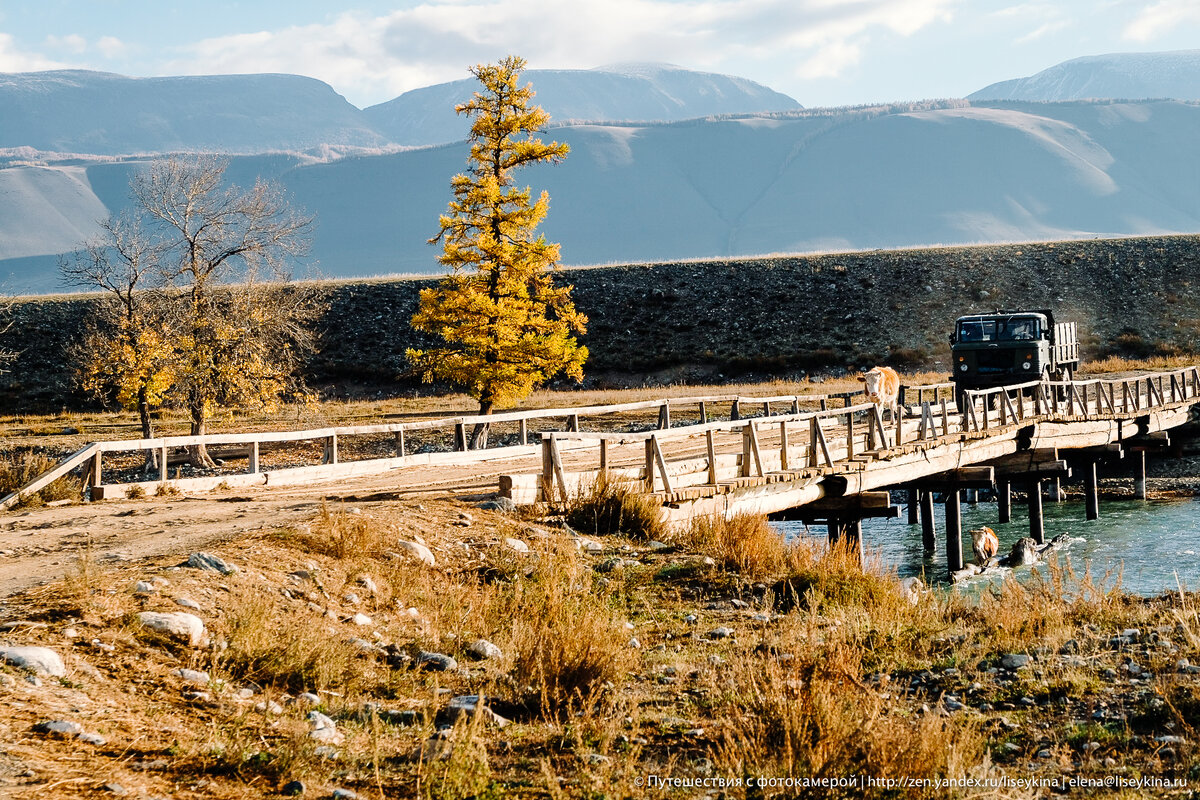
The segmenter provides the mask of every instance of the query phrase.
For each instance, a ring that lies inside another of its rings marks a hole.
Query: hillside
[[[968,96],[969,100],[1012,100],[1054,102],[1098,98],[1127,99],[1169,98],[1179,100],[1200,100],[1200,50],[1152,53],[1118,53],[1077,58],[1051,67],[1032,76],[994,83]]]
[[[688,70],[665,64],[622,64],[587,70],[528,70],[522,73],[522,82],[531,82],[537,94],[535,102],[549,112],[555,122],[574,120],[600,121],[651,120],[667,121],[725,114],[795,110],[801,107],[794,99],[761,85],[739,77]],[[455,105],[468,101],[479,86],[473,78],[412,90],[390,101],[369,107],[364,112],[376,127],[397,143],[407,145],[438,144],[466,139],[470,121],[454,112]]]
[[[387,141],[373,129],[362,113],[322,81],[296,75],[268,74],[134,78],[79,69],[29,73],[0,73],[0,148],[31,148],[42,151],[104,155],[185,151],[213,151],[231,153],[259,153],[274,150],[301,150],[325,144],[376,147]]]
[[[1086,359],[1118,352],[1134,356],[1200,351],[1200,295],[1192,289],[1200,279],[1200,236],[864,252],[817,256],[634,265],[564,271],[562,277],[573,285],[578,307],[590,317],[588,386],[619,386],[671,382],[696,382],[834,372],[879,363],[945,369],[948,350],[945,338],[956,315],[1001,307],[1052,306],[1061,317],[1080,322]],[[323,345],[306,366],[310,382],[330,396],[388,395],[420,388],[406,373],[404,349],[421,343],[408,325],[425,279],[329,283],[330,310],[320,325]],[[89,296],[77,295],[18,303],[12,328],[0,338],[0,345],[23,350],[17,365],[0,379],[0,409],[11,412],[78,404],[66,353],[88,315]]]
[[[807,111],[664,123],[584,124],[554,129],[554,137],[571,144],[572,154],[560,165],[531,168],[520,179],[551,194],[551,208],[543,229],[550,240],[561,242],[564,264],[581,265],[950,244],[1200,232],[1200,163],[1195,159],[1194,132],[1200,128],[1200,106],[1176,101],[1131,103],[1017,103],[906,105],[835,111]],[[449,178],[466,164],[465,143],[317,163],[286,155],[235,157],[230,179],[247,186],[260,176],[277,179],[318,222],[309,275],[345,277],[436,272],[436,249],[426,243],[449,199]],[[74,248],[76,232],[89,230],[100,206],[115,212],[124,207],[128,178],[139,162],[14,166],[0,172],[12,188],[0,208],[57,207],[60,216],[19,218],[0,214],[0,274],[11,291],[59,290],[54,254]],[[69,206],[47,196],[65,184],[82,193]]]

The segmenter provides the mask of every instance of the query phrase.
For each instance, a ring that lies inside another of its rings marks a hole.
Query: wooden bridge
[[[1009,521],[1013,483],[1027,489],[1031,537],[1043,542],[1042,483],[1071,476],[1071,461],[1082,465],[1088,519],[1098,517],[1097,465],[1135,454],[1135,487],[1145,497],[1145,449],[1169,443],[1168,431],[1187,422],[1192,405],[1200,404],[1200,368],[1123,378],[1064,382],[1043,381],[967,393],[961,410],[952,403],[953,384],[907,387],[900,412],[888,420],[875,404],[846,402],[846,407],[715,422],[634,434],[568,432],[543,434],[541,472],[503,477],[501,489],[519,502],[567,498],[589,489],[600,477],[631,483],[661,499],[667,521],[682,526],[695,516],[783,512],[795,518],[828,525],[831,539],[847,536],[861,544],[862,518],[899,515],[885,489],[908,489],[910,523],[921,519],[926,550],[934,549],[933,492],[944,493],[947,559],[951,573],[964,568],[959,510],[962,490],[996,488],[1001,522]]]
[[[951,571],[962,568],[960,493],[989,486],[998,492],[1001,522],[1007,521],[1013,484],[1027,489],[1032,537],[1042,540],[1041,484],[1068,476],[1082,465],[1089,519],[1098,513],[1097,466],[1131,454],[1144,497],[1144,451],[1168,443],[1170,430],[1187,422],[1191,406],[1200,403],[1200,367],[1124,378],[1032,383],[967,393],[961,410],[953,401],[953,384],[902,387],[901,413],[888,417],[857,393],[763,397],[723,395],[661,399],[613,405],[531,410],[484,416],[462,416],[375,425],[93,442],[0,502],[5,509],[70,472],[80,473],[93,500],[173,489],[194,492],[219,488],[292,486],[311,483],[348,483],[370,476],[399,483],[419,466],[452,472],[455,467],[490,462],[501,493],[520,503],[559,501],[585,492],[601,478],[626,482],[660,499],[667,522],[682,527],[694,516],[751,512],[782,514],[829,526],[830,535],[861,541],[861,519],[899,514],[885,489],[908,489],[910,522],[921,521],[927,550],[934,548],[934,491],[945,494],[946,547]],[[169,466],[182,450],[200,443],[219,450],[225,465],[214,475],[170,478]],[[468,450],[467,430],[478,423],[489,427],[496,446]],[[147,450],[157,454],[156,479],[128,479],[139,472]],[[106,484],[102,477],[115,468],[120,477]]]

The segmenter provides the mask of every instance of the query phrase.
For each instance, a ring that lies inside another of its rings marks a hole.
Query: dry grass
[[[797,542],[787,548],[786,577],[775,585],[776,604],[783,609],[799,607],[815,611],[834,608],[850,608],[866,610],[901,607],[907,601],[898,590],[896,578],[874,559],[860,560],[858,551],[845,540],[822,551],[809,542]]]
[[[880,693],[864,684],[860,660],[852,649],[836,646],[804,651],[799,648],[790,663],[767,659],[745,659],[733,664],[719,685],[728,700],[716,713],[724,722],[714,751],[720,774],[759,778],[804,778],[831,782],[827,786],[789,790],[786,796],[819,798],[904,797],[959,797],[959,789],[872,789],[846,781],[853,775],[879,778],[960,779],[981,767],[984,740],[976,724],[966,717],[947,718],[932,714],[911,715],[894,714]]]
[[[610,597],[593,589],[591,570],[568,548],[542,552],[537,569],[526,578],[507,587],[491,612],[511,625],[507,643],[514,655],[511,676],[515,685],[529,690],[523,701],[531,702],[544,717],[565,719],[575,713],[594,709],[609,685],[621,683],[633,661],[633,651],[628,643],[631,635]]]
[[[0,495],[5,495],[20,488],[57,465],[57,460],[29,448],[20,448],[8,452],[0,456]],[[68,474],[36,493],[23,498],[22,506],[39,506],[47,502],[69,499],[78,500],[82,493],[82,484],[79,478]]]
[[[343,689],[356,683],[358,651],[347,642],[345,633],[331,635],[325,624],[308,614],[298,615],[280,606],[273,596],[262,593],[239,596],[239,601],[227,608],[223,629],[227,647],[213,658],[212,672],[237,681],[245,681],[295,692],[318,691],[333,687]]]
[[[682,540],[688,547],[712,558],[724,569],[736,572],[747,578],[756,580],[775,576],[780,573],[788,559],[788,547],[780,534],[772,529],[764,515],[743,514],[727,519],[717,516],[696,518]]]
[[[573,528],[592,535],[606,536],[623,535],[638,541],[645,541],[663,538],[666,534],[666,528],[661,519],[661,506],[655,499],[623,483],[602,478],[592,486],[590,491],[570,501],[566,509],[566,520]]]
[[[1118,355],[1113,355],[1102,359],[1086,362],[1081,366],[1080,373],[1090,375],[1141,371],[1182,369],[1197,365],[1197,359],[1195,355],[1161,355],[1138,358],[1131,358]]]

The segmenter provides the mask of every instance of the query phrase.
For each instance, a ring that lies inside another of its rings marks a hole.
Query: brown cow
[[[998,538],[990,527],[984,526],[979,529],[971,530],[973,547],[976,564],[982,568],[986,566],[987,562],[997,554],[999,545]]]
[[[898,374],[893,368],[877,366],[858,376],[858,380],[864,383],[864,393],[869,400],[884,409],[890,409],[894,419],[898,408],[898,399],[900,384],[900,379]]]

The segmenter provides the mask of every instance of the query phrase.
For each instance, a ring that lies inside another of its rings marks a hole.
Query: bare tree
[[[308,251],[314,219],[292,211],[279,188],[260,180],[250,190],[224,185],[225,159],[203,156],[187,159],[175,157],[159,160],[130,180],[137,222],[107,222],[101,248],[86,247],[68,274],[78,281],[112,292],[127,307],[161,299],[162,316],[156,322],[165,333],[173,356],[170,392],[189,412],[192,435],[203,436],[215,408],[239,405],[268,406],[303,389],[294,375],[300,354],[313,345],[310,324],[323,308],[317,289],[290,283],[289,265]],[[195,466],[215,466],[203,445],[190,449],[191,461]]]
[[[167,299],[162,290],[162,276],[159,261],[161,246],[148,236],[138,216],[126,215],[101,221],[101,234],[60,262],[60,270],[69,283],[101,290],[103,295],[80,346],[80,375],[83,388],[100,397],[114,393],[123,407],[137,409],[143,438],[153,438],[152,409],[163,402],[175,379],[177,356],[168,325]],[[146,466],[155,467],[155,457],[152,450]]]

